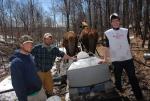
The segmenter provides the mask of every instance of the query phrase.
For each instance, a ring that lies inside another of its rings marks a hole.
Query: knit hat
[[[114,19],[119,19],[120,21],[120,18],[117,13],[114,13],[110,15],[110,21],[112,21]]]
[[[33,40],[31,36],[27,35],[24,35],[19,38],[19,42],[20,44],[24,44],[28,42],[34,43],[33,42]]]

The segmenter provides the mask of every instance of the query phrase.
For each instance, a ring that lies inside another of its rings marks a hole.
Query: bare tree
[[[12,29],[13,25],[12,26],[13,22],[12,24],[13,20],[11,19],[13,19],[12,14],[13,2],[10,0],[6,0],[5,2],[5,6],[8,12],[9,20],[9,25],[6,27],[10,27],[9,28],[8,32],[11,37],[11,40],[13,40],[13,36],[14,37]]]
[[[92,16],[93,14],[92,18],[93,16],[92,20],[93,18],[92,23],[92,28],[93,28],[97,29],[98,27],[98,13],[99,15],[98,9],[98,5],[99,7],[97,0],[95,0],[95,2],[94,0],[92,4],[94,5],[92,5],[93,9],[92,8],[93,12]]]
[[[123,27],[124,27],[128,28],[129,26],[129,0],[123,0]]]
[[[144,14],[143,21],[144,19],[143,23],[144,21],[143,28],[143,32],[144,30],[143,34],[144,34],[143,40],[142,47],[144,47],[146,39],[148,38],[149,39],[148,42],[148,48],[150,52],[150,38],[149,40],[150,36],[148,33],[149,25],[149,6],[148,6],[150,2],[148,1],[150,0],[144,0],[144,6],[145,4],[144,9]]]
[[[70,29],[70,20],[69,22],[70,18],[69,20],[70,16],[70,0],[64,0],[64,2],[66,14],[67,21],[66,26],[66,30],[69,31]]]
[[[35,9],[34,0],[28,0],[28,5],[27,3],[28,8],[28,12],[27,12],[29,20],[29,25],[28,25],[30,29],[29,28],[30,32],[33,32],[35,27],[35,15],[34,17],[35,13]]]
[[[133,7],[134,13],[133,11],[134,15],[133,13],[134,17],[134,19],[136,34],[136,36],[141,35],[142,38],[142,34],[140,25],[141,19],[141,15],[142,13],[141,12],[142,0],[132,0],[133,2]]]
[[[2,0],[0,0],[0,5],[1,3],[0,8],[0,13],[1,19],[0,17],[1,21],[1,32],[4,37],[4,38],[7,44],[8,39],[7,41],[7,39],[8,33],[10,29],[9,30],[8,25],[10,28],[9,24],[10,26],[9,20],[10,22],[10,15],[8,16],[9,13],[7,13],[7,10],[9,12],[7,7],[6,5],[8,4],[4,2],[6,1]]]
[[[91,14],[92,10],[91,12],[92,5],[92,1],[90,0],[86,0],[88,5],[88,14],[89,18],[88,16],[89,20],[89,26],[92,27],[92,15]]]
[[[110,11],[109,4],[110,6],[110,0],[106,0],[105,6],[106,4],[106,8],[105,12],[106,10],[105,16],[106,14],[105,21],[105,27],[108,28],[110,27],[109,21]]]
[[[103,41],[104,39],[104,23],[103,25],[104,21],[103,18],[105,18],[101,15],[103,15],[102,12],[103,12],[102,9],[103,9],[102,6],[102,2],[99,0],[97,0],[97,3],[99,12],[97,16],[98,16],[98,23],[97,28],[99,32],[102,39]]]
[[[20,5],[19,9],[20,8],[18,13],[19,17],[19,18],[22,22],[23,24],[24,32],[28,32],[29,30],[29,25],[28,27],[29,23],[28,12],[27,6],[26,8],[26,5],[22,4],[23,5]]]

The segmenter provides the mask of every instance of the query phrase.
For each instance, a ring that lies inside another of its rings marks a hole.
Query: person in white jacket
[[[130,42],[129,38],[128,29],[120,27],[120,18],[117,13],[113,13],[110,17],[110,21],[112,28],[106,31],[105,31],[104,35],[105,33],[106,42],[105,47],[104,62],[106,62],[109,54],[109,56],[113,66],[114,66],[115,84],[116,88],[121,92],[123,92],[121,81],[121,78],[123,69],[125,69],[126,72],[133,91],[135,96],[138,101],[143,101],[143,95],[139,86],[139,83],[135,74],[135,67],[133,61],[132,54],[131,56],[130,45],[129,47]]]

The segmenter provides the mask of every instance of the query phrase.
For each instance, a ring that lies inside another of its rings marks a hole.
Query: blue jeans
[[[121,80],[121,78],[122,74],[124,68],[126,72],[129,79],[129,84],[130,82],[133,91],[136,98],[137,99],[142,99],[143,97],[141,90],[139,86],[139,83],[135,74],[135,67],[133,61],[133,59],[129,59],[131,60],[121,61],[112,62],[112,63],[114,67],[115,80],[115,84],[117,89],[120,90],[122,89]]]

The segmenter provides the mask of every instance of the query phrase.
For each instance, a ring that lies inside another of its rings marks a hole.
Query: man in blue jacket
[[[43,89],[42,88],[42,84],[40,79],[37,74],[37,72],[34,61],[33,60],[32,55],[30,53],[32,49],[33,45],[33,41],[31,37],[27,35],[23,35],[19,40],[20,49],[16,50],[14,54],[12,55],[10,59],[11,63],[10,70],[11,68],[11,74],[12,84],[19,101],[46,101],[46,96]]]

